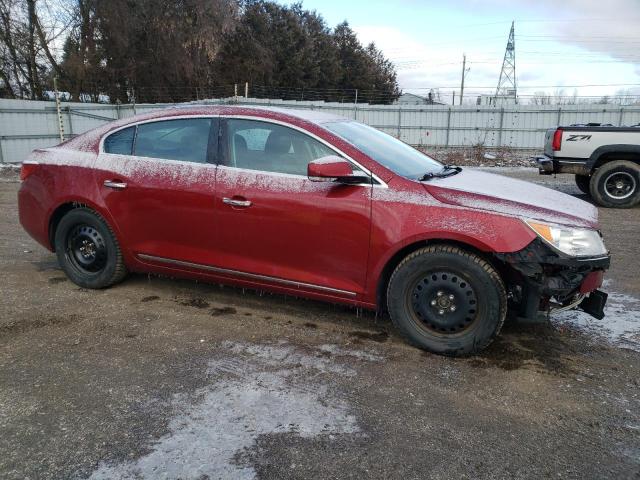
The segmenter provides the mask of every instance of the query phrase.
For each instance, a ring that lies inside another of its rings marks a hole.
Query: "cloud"
[[[535,12],[542,19],[548,15],[548,21],[523,19],[516,20],[516,29],[519,24],[524,25],[531,31],[530,27],[539,25],[540,33],[530,35],[528,46],[556,40],[562,44],[574,46],[587,51],[600,53],[631,63],[640,63],[640,27],[640,0],[634,0],[572,0],[565,0],[561,2],[554,0],[538,0],[535,4]]]
[[[522,96],[536,91],[563,88],[572,93],[575,85],[595,85],[578,89],[578,95],[613,95],[621,86],[594,86],[612,84],[640,84],[640,0],[566,0],[560,3],[555,0],[539,0],[535,2],[519,0],[451,0],[448,4],[432,11],[433,18],[442,18],[441,22],[431,23],[431,28],[418,30],[395,20],[392,14],[376,25],[351,23],[363,43],[374,42],[396,65],[400,85],[404,90],[425,93],[430,88],[442,87],[448,93],[460,86],[462,54],[466,52],[470,70],[466,78],[466,93],[492,93],[498,82],[510,21],[514,17],[516,24],[516,56],[518,89]],[[415,10],[416,15],[424,10],[424,5],[416,0],[399,0],[398,8],[404,12],[407,8]],[[459,16],[450,15],[452,11],[461,12]]]

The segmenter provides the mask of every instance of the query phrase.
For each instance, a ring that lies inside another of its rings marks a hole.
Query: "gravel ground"
[[[113,289],[86,291],[67,281],[52,255],[34,243],[19,227],[15,202],[19,183],[7,176],[0,184],[0,264],[2,271],[0,314],[0,475],[2,479],[45,478],[168,478],[172,479],[239,478],[437,478],[640,478],[640,287],[636,244],[640,230],[640,210],[601,210],[603,232],[614,257],[606,288],[615,295],[606,323],[591,322],[580,314],[569,314],[540,325],[507,324],[498,340],[483,354],[467,359],[450,359],[424,353],[401,342],[387,319],[344,307],[193,282],[135,275]],[[526,168],[494,169],[578,195],[570,177],[541,177]]]
[[[470,147],[434,148],[427,147],[420,149],[429,155],[446,164],[452,165],[474,167],[534,167],[535,165],[533,158],[536,154],[541,154],[540,150],[516,149],[505,147],[494,148],[477,145]]]

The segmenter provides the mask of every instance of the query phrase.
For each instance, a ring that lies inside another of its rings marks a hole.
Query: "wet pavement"
[[[614,256],[605,287],[612,294],[606,320],[597,323],[582,313],[561,314],[541,325],[506,324],[499,339],[481,355],[463,359],[442,358],[410,347],[399,339],[388,319],[346,307],[190,281],[134,275],[116,287],[101,291],[84,290],[67,281],[52,255],[34,243],[18,225],[15,197],[19,184],[8,179],[0,183],[0,296],[0,478],[167,478],[171,479],[334,478],[639,478],[640,469],[640,285],[636,247],[640,232],[640,210],[600,210],[604,237]],[[500,173],[541,183],[578,196],[571,177],[541,177],[528,169],[499,169]]]

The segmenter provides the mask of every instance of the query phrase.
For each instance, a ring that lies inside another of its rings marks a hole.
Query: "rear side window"
[[[138,156],[203,163],[207,163],[207,153],[211,128],[211,118],[194,118],[192,119],[181,119],[153,122],[138,125],[134,148],[134,155]]]
[[[130,127],[120,130],[108,136],[104,142],[104,151],[108,153],[126,155],[131,155],[133,147],[133,143],[135,134],[135,127]]]

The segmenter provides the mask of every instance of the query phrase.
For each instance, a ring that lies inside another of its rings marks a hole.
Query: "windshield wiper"
[[[442,178],[450,176],[458,173],[463,169],[460,167],[452,166],[448,165],[444,165],[440,172],[429,172],[424,174],[418,181],[425,181],[429,180],[433,178]]]

